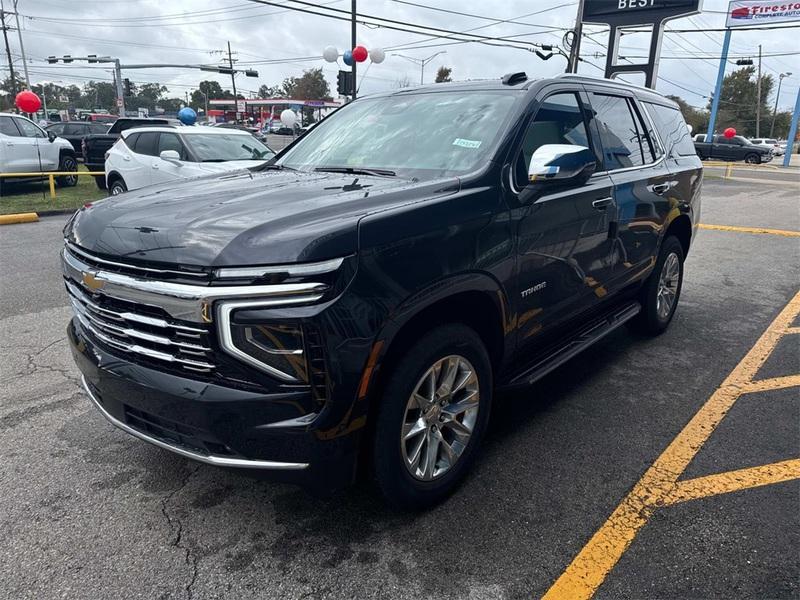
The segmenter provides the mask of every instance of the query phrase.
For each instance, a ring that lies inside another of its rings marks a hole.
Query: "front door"
[[[32,153],[34,158],[33,165],[33,171],[53,171],[58,168],[60,157],[60,151],[58,146],[52,144],[43,130],[32,122],[24,118],[16,118],[15,121],[25,140],[25,153]]]
[[[604,286],[610,274],[610,254],[609,227],[615,213],[613,183],[606,173],[597,173],[585,183],[563,184],[545,191],[531,202],[511,211],[517,222],[518,262],[518,279],[516,288],[517,324],[521,345],[525,345],[534,339],[540,331],[548,330],[579,312],[592,307],[605,293]],[[557,91],[548,95],[538,104],[535,115],[528,125],[515,161],[515,187],[521,190],[527,183],[528,168],[533,152],[545,144],[567,144],[594,147],[587,134],[587,117],[578,93],[574,91]]]
[[[177,152],[182,162],[186,162],[188,157],[186,150],[177,134],[161,132],[159,135],[157,150],[151,161],[151,180],[152,184],[165,183],[175,181],[187,177],[184,173],[185,165],[164,160],[160,158],[160,153],[169,150],[173,150]]]
[[[3,160],[2,170],[6,172],[20,173],[40,172],[39,167],[36,138],[29,138],[20,130],[16,123],[22,120],[10,116],[0,115],[0,143],[3,147]]]

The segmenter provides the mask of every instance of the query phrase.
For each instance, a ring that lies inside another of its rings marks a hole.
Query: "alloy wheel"
[[[401,449],[405,465],[410,474],[417,479],[427,481],[437,479],[449,471],[457,462],[468,445],[477,421],[480,400],[479,383],[475,369],[467,359],[458,355],[450,355],[439,360],[427,370],[418,382],[407,403],[401,431]]]
[[[75,160],[70,157],[66,157],[63,162],[63,170],[67,172],[77,172],[77,164]],[[77,183],[78,175],[68,175],[64,177],[64,181],[66,186],[75,186]]]
[[[656,311],[659,319],[662,321],[666,320],[672,309],[677,297],[680,274],[680,261],[676,253],[672,252],[666,257],[662,267],[658,285]]]

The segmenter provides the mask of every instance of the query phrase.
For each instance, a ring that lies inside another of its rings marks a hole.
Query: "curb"
[[[34,212],[29,213],[19,213],[3,215],[0,215],[0,225],[24,223],[35,222],[39,220],[39,215]]]
[[[45,217],[63,215],[71,215],[75,213],[80,208],[72,208],[68,209],[54,209],[50,210],[38,211],[39,217]]]

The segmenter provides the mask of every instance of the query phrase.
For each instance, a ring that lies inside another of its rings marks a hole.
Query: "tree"
[[[283,91],[282,87],[278,86],[272,87],[274,86],[261,85],[258,91],[259,98],[279,98],[284,97]]]
[[[115,106],[117,93],[114,84],[109,82],[100,82],[90,81],[84,85],[83,92],[81,96],[76,103],[77,108],[94,109],[110,109]]]
[[[690,105],[683,99],[677,96],[671,95],[665,96],[678,104],[682,114],[687,124],[691,126],[693,133],[703,133],[707,131],[709,119],[709,112],[701,109],[698,109]]]
[[[282,97],[307,100],[320,100],[331,101],[330,89],[327,81],[324,76],[321,67],[304,71],[302,77],[292,77],[285,79],[282,85]],[[304,107],[303,114],[305,123],[314,123],[314,107]]]
[[[453,68],[442,66],[437,70],[436,78],[435,79],[435,83],[450,82],[452,81],[451,77],[452,69]]]
[[[412,86],[409,77],[405,75],[395,80],[394,85],[395,88],[406,88]]]
[[[771,122],[772,111],[768,104],[768,99],[772,92],[774,85],[773,77],[769,73],[761,76],[761,97],[757,100],[757,83],[754,77],[756,70],[754,66],[748,66],[743,68],[736,70],[725,76],[720,96],[720,105],[717,117],[716,129],[721,131],[728,127],[734,127],[740,135],[747,137],[756,137],[756,108],[760,101],[760,131],[763,136],[768,133]],[[710,100],[708,108],[712,105]]]

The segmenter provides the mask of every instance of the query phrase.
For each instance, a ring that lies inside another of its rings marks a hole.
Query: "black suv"
[[[702,168],[677,105],[650,90],[574,75],[531,81],[519,72],[495,81],[435,85],[362,98],[338,110],[263,167],[129,192],[80,209],[65,228],[64,273],[75,316],[67,330],[88,393],[99,411],[116,426],[150,443],[204,463],[260,471],[319,490],[332,490],[352,481],[361,467],[371,470],[389,501],[404,508],[431,505],[451,491],[477,456],[496,389],[528,385],[625,322],[650,335],[664,331],[674,315],[681,289],[683,267],[699,218]]]

